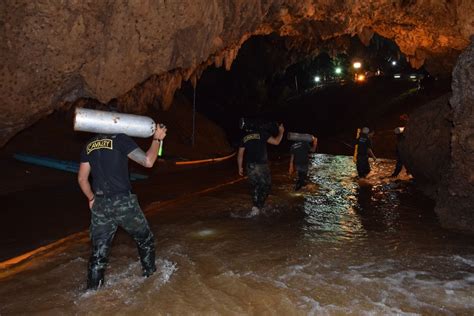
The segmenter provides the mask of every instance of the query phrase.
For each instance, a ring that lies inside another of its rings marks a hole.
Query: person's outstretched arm
[[[289,175],[293,174],[294,170],[294,154],[291,154],[289,166]]]
[[[374,160],[375,161],[376,161],[376,157],[373,152],[371,148],[369,148],[368,151],[369,156],[373,158]]]
[[[376,157],[372,150],[372,142],[371,137],[373,137],[374,133],[375,132],[371,132],[371,134],[369,134],[369,139],[367,144],[368,148],[368,155],[373,158],[374,161],[376,161]]]
[[[147,168],[152,168],[157,159],[160,144],[166,136],[166,131],[167,131],[166,127],[162,127],[158,124],[151,143],[149,148],[146,153],[141,149],[137,148],[128,154],[128,157],[134,161]]]
[[[314,153],[316,150],[318,142],[318,139],[314,136],[313,135],[312,142],[312,146],[310,150]]]
[[[284,128],[283,124],[280,124],[279,127],[279,132],[277,136],[275,137],[272,136],[266,141],[270,144],[275,145],[279,145],[283,137],[284,132]]]
[[[242,176],[244,175],[243,166],[243,160],[245,149],[245,147],[239,147],[237,158],[238,170],[239,175]]]
[[[77,179],[80,187],[82,191],[87,198],[89,202],[89,208],[91,209],[95,199],[94,193],[93,192],[89,181],[89,177],[91,169],[89,162],[81,162],[80,165]]]

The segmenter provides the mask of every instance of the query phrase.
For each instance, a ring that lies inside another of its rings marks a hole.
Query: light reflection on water
[[[83,293],[89,248],[84,244],[71,245],[63,254],[39,263],[35,268],[0,282],[0,315],[40,312],[44,314],[122,314],[126,315],[189,314],[300,314],[305,315],[418,314],[469,315],[474,309],[474,238],[444,231],[440,228],[432,211],[432,205],[418,194],[407,176],[397,180],[387,178],[393,167],[393,161],[381,161],[373,167],[373,174],[364,182],[357,182],[351,157],[314,155],[310,172],[311,189],[296,194],[292,192],[293,182],[285,173],[286,165],[273,165],[273,190],[263,214],[257,217],[249,217],[250,200],[245,182],[166,208],[150,217],[150,223],[157,239],[157,274],[146,280],[141,278],[134,244],[125,234],[119,234],[112,251],[106,287],[97,293]]]
[[[364,235],[364,231],[360,222],[355,214],[354,207],[357,207],[357,201],[356,194],[358,185],[353,179],[354,170],[353,163],[345,157],[316,155],[311,161],[312,165],[317,167],[312,169],[309,178],[312,183],[316,184],[317,190],[314,194],[305,194],[304,211],[306,215],[305,221],[309,224],[302,229],[309,232],[309,235],[316,238],[332,238],[335,240],[353,238],[357,235]]]

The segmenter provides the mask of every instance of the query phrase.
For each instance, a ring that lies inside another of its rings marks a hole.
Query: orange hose
[[[13,275],[24,270],[33,264],[32,259],[40,257],[52,256],[63,251],[69,245],[74,242],[85,242],[89,241],[88,231],[86,230],[71,235],[47,245],[38,248],[29,252],[7,260],[0,263],[0,280]],[[143,212],[147,215],[150,215],[167,206],[189,200],[191,198],[217,190],[225,186],[233,184],[248,178],[246,177],[238,177],[217,185],[195,192],[184,195],[175,199],[164,201],[158,201],[150,203]],[[235,153],[227,157],[231,157]]]
[[[235,156],[236,152],[233,153],[227,156],[223,157],[214,158],[199,160],[187,161],[183,161],[175,162],[176,165],[187,165],[204,163],[215,162],[219,162],[230,158],[234,156]]]

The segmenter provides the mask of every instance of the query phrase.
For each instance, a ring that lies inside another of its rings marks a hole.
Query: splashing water
[[[0,314],[119,314],[123,315],[208,314],[396,315],[470,315],[474,309],[474,238],[446,231],[440,227],[432,210],[432,204],[418,193],[407,175],[395,180],[387,178],[393,168],[394,161],[383,160],[373,167],[373,171],[366,181],[357,181],[351,157],[314,155],[311,161],[310,186],[301,192],[292,192],[293,182],[284,172],[285,164],[272,165],[273,190],[260,216],[248,217],[251,205],[246,182],[241,182],[214,192],[168,206],[152,215],[149,220],[157,240],[157,273],[148,279],[142,278],[135,246],[127,235],[119,233],[112,248],[105,286],[97,292],[84,292],[89,245],[79,242],[72,244],[60,254],[36,258],[36,264],[0,281]]]

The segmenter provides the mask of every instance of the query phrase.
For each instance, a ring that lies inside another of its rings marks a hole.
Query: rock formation
[[[16,133],[64,104],[86,96],[105,102],[114,97],[122,98],[128,109],[140,110],[154,102],[165,109],[170,104],[175,91],[184,79],[195,81],[210,63],[229,69],[243,42],[253,35],[275,33],[317,43],[337,38],[344,34],[358,34],[366,43],[374,32],[395,40],[414,66],[421,65],[426,59],[457,55],[468,45],[468,36],[473,33],[473,3],[469,1],[363,0],[320,1],[312,0],[173,0],[113,1],[71,1],[63,2],[14,0],[0,2],[1,58],[0,96],[2,101],[0,119],[0,146]],[[146,92],[144,96],[138,93],[144,85]]]
[[[452,123],[450,143],[450,155],[451,161],[447,172],[445,181],[443,181],[435,210],[439,216],[441,221],[446,227],[459,229],[473,231],[474,217],[474,88],[474,36],[472,36],[471,46],[460,56],[454,69],[452,85],[453,94],[450,100],[450,104],[452,111]]]
[[[432,72],[451,73],[454,59],[469,45],[469,36],[474,33],[474,2],[442,0],[171,0],[103,1],[79,0],[64,1],[28,0],[5,0],[0,2],[0,73],[0,147],[15,134],[56,109],[82,98],[93,98],[105,103],[116,96],[127,111],[139,112],[151,106],[167,109],[182,82],[190,80],[195,85],[203,70],[209,65],[230,68],[242,44],[253,35],[277,34],[291,39],[292,49],[306,50],[333,42],[333,47],[344,49],[344,35],[358,35],[363,43],[368,43],[375,32],[395,41],[414,67],[425,63]],[[451,128],[446,123],[445,109],[436,108],[436,133],[442,134],[451,133],[451,142],[430,149],[440,160],[433,161],[432,170],[423,170],[423,156],[417,161],[415,148],[411,165],[414,173],[432,183],[432,192],[436,192],[438,204],[436,209],[442,220],[450,227],[465,221],[472,229],[474,133],[473,126],[473,49],[472,45],[463,55],[454,71]],[[410,125],[407,136],[416,142],[422,137],[433,133],[416,134]],[[438,166],[447,166],[440,175]],[[442,105],[447,103],[444,99],[437,102]],[[416,115],[410,124],[417,121]]]
[[[466,51],[462,53],[453,71],[452,96],[447,95],[425,105],[412,113],[406,132],[406,138],[402,148],[402,154],[408,168],[424,192],[433,198],[436,202],[435,211],[444,227],[472,232],[474,221],[474,82],[474,36],[473,41]]]
[[[450,162],[450,141],[452,124],[449,103],[449,95],[445,95],[420,107],[411,113],[409,122],[404,132],[405,137],[401,143],[401,153],[406,167],[415,178],[419,187],[432,199],[436,199],[439,194],[440,185],[445,178]]]

